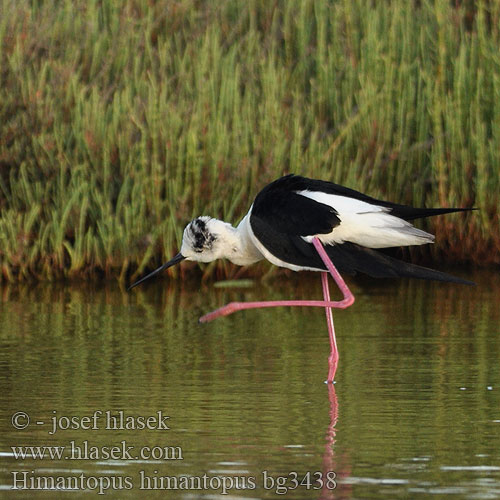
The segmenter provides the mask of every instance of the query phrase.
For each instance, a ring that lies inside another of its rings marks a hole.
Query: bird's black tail
[[[445,273],[399,260],[372,249],[366,248],[349,242],[338,245],[325,245],[325,250],[339,271],[350,274],[356,274],[357,271],[375,278],[398,277],[406,277],[457,283],[461,284],[474,285],[474,283]]]
[[[414,220],[420,218],[456,212],[462,212],[467,211],[476,210],[476,208],[418,208],[409,206],[399,205],[391,209],[391,215],[396,216],[408,221]]]

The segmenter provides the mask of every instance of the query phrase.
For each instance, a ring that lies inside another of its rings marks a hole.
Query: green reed
[[[477,2],[475,9],[453,6],[446,0],[410,2],[229,0],[219,2],[123,0],[113,2],[0,0],[0,274],[7,280],[100,274],[122,278],[154,266],[178,250],[184,225],[195,215],[208,214],[237,223],[262,185],[287,172],[331,180],[380,197],[419,206],[477,206],[480,210],[468,215],[452,215],[429,221],[427,227],[438,234],[433,256],[449,255],[458,261],[500,263],[499,195],[500,191],[500,7],[494,2]],[[224,262],[205,267],[205,275],[234,276],[235,270]],[[256,274],[267,269],[257,265]]]

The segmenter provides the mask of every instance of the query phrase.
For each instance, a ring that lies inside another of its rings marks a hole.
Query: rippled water
[[[320,309],[283,309],[244,311],[203,326],[196,321],[199,316],[229,301],[322,296],[319,277],[302,274],[241,290],[192,285],[187,291],[162,279],[129,294],[112,285],[0,287],[0,462],[0,496],[17,498],[50,497],[32,488],[57,485],[76,488],[72,491],[47,493],[51,497],[74,497],[105,489],[109,497],[218,498],[224,486],[229,490],[226,498],[273,498],[286,491],[285,498],[441,498],[497,498],[500,494],[500,286],[496,274],[483,271],[470,276],[479,286],[471,287],[415,281],[352,282],[357,301],[352,308],[334,313],[341,359],[334,388],[324,384],[329,346],[324,314]],[[32,457],[43,448],[25,449],[20,446],[64,446],[62,459]]]

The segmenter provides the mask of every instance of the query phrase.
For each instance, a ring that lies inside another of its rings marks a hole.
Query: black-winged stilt
[[[295,175],[287,175],[276,180],[262,189],[255,199],[249,211],[236,228],[230,224],[207,216],[197,217],[185,227],[180,253],[171,260],[130,286],[129,290],[142,282],[185,259],[191,261],[208,262],[225,257],[235,264],[245,266],[265,259],[278,266],[298,271],[321,271],[324,300],[296,300],[230,303],[200,318],[201,323],[245,309],[284,306],[312,306],[325,308],[331,348],[327,382],[333,382],[337,366],[338,356],[331,308],[346,308],[353,304],[354,297],[339,273],[355,274],[359,272],[375,277],[409,277],[467,284],[471,282],[437,271],[401,261],[374,250],[382,248],[425,244],[434,242],[434,236],[413,226],[409,221],[428,216],[468,210],[463,208],[416,208],[375,199],[356,191],[330,182],[310,179]],[[331,301],[328,286],[328,272],[332,276],[344,296],[342,301]]]

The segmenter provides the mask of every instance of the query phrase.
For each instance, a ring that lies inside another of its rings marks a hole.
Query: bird
[[[351,275],[361,273],[376,278],[407,277],[471,285],[475,283],[439,271],[402,261],[386,254],[382,249],[433,243],[435,236],[414,226],[411,222],[416,219],[455,212],[474,210],[470,208],[419,208],[376,199],[350,188],[327,181],[290,174],[279,178],[264,187],[256,196],[248,212],[236,226],[209,216],[199,216],[188,223],[184,230],[180,252],[169,261],[131,285],[129,290],[183,260],[207,263],[224,257],[238,266],[248,266],[264,259],[277,266],[297,271],[315,271],[321,273],[323,300],[286,300],[230,303],[200,318],[199,322],[207,322],[240,310],[264,307],[293,306],[321,307],[325,308],[330,344],[327,383],[334,383],[339,357],[331,308],[344,309],[352,305],[355,299],[340,273]],[[328,283],[328,274],[332,277],[344,296],[340,301],[331,301]]]

